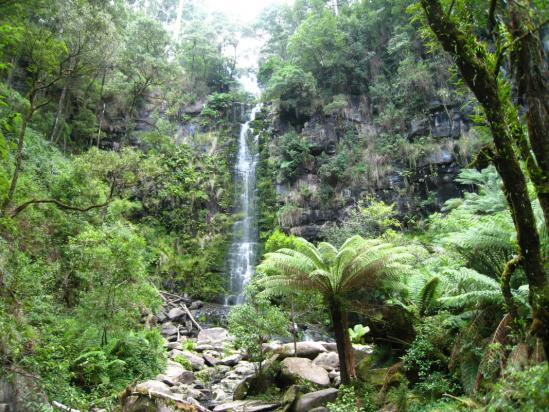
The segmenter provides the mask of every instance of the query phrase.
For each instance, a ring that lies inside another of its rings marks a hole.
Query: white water
[[[260,105],[256,105],[252,110],[248,120],[240,126],[239,145],[237,162],[235,166],[237,212],[241,218],[234,224],[231,244],[228,257],[230,282],[229,287],[230,294],[225,299],[225,304],[243,303],[244,299],[243,290],[252,277],[255,271],[258,236],[257,229],[256,188],[256,169],[258,160],[257,145],[257,136],[251,136],[250,122],[254,120],[256,113],[260,110]]]

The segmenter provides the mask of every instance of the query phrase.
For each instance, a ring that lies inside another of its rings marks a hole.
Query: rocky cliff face
[[[278,160],[283,142],[282,135],[296,129],[299,137],[308,146],[308,152],[297,169],[296,178],[289,179],[280,173],[276,173],[276,189],[279,209],[278,220],[282,228],[291,233],[315,240],[322,238],[321,229],[327,223],[340,221],[345,215],[347,210],[366,196],[371,195],[386,202],[395,204],[401,218],[427,214],[440,209],[446,200],[460,196],[464,188],[454,181],[461,168],[466,165],[478,145],[475,133],[471,128],[470,111],[457,104],[449,105],[437,100],[432,100],[425,112],[401,128],[404,132],[397,145],[386,143],[382,128],[375,121],[365,98],[350,101],[347,107],[335,114],[314,113],[303,125],[292,124],[291,118],[271,107],[265,115],[263,141],[268,150],[264,150],[262,161],[282,168],[284,159]]]

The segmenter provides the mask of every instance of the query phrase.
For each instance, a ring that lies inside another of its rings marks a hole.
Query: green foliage
[[[296,238],[294,235],[288,235],[284,233],[284,232],[277,228],[271,234],[266,241],[264,247],[264,251],[267,253],[271,252],[275,252],[280,249],[285,248],[293,248]]]
[[[380,236],[392,228],[396,228],[400,227],[400,223],[396,217],[397,213],[394,203],[390,205],[371,197],[361,200],[355,208],[350,209],[345,218],[340,225],[327,225],[323,230],[324,236],[331,242],[337,245],[342,244],[346,239],[354,234],[360,234],[361,236],[374,237]]]
[[[235,337],[235,347],[244,349],[252,362],[261,362],[266,358],[266,354],[262,350],[262,344],[268,342],[275,336],[289,336],[289,321],[285,313],[276,307],[266,302],[257,299],[256,302],[233,306],[229,314],[229,330]]]
[[[290,64],[285,64],[277,69],[270,78],[265,93],[264,99],[277,101],[281,108],[286,111],[291,111],[297,114],[310,114],[314,111],[316,94],[316,83],[314,77],[297,66]]]
[[[546,408],[549,402],[549,372],[546,364],[540,364],[520,370],[513,370],[497,383],[489,396],[487,411],[518,411],[531,412],[543,410]]]
[[[370,328],[361,324],[356,324],[353,328],[349,328],[349,333],[352,343],[361,344],[365,343],[364,342],[364,338],[366,335],[370,330]]]
[[[181,355],[176,355],[174,359],[174,361],[178,363],[183,366],[186,370],[192,371],[193,370],[191,362],[185,356]]]
[[[327,405],[330,411],[337,412],[372,412],[376,410],[375,403],[372,399],[374,394],[374,389],[365,385],[360,385],[356,384],[352,386],[340,386],[337,400],[334,402]]]
[[[405,370],[412,378],[415,383],[415,390],[423,396],[433,399],[439,398],[445,393],[452,393],[458,389],[452,377],[450,376],[446,367],[447,363],[446,357],[441,350],[440,343],[444,343],[444,331],[440,324],[436,324],[436,318],[429,322],[420,325],[417,336],[403,358]]]
[[[283,135],[280,139],[279,152],[280,150],[280,174],[283,179],[290,181],[294,181],[302,172],[306,162],[310,162],[311,158],[310,152],[311,148],[311,144],[305,139],[301,137],[295,132],[290,132]]]

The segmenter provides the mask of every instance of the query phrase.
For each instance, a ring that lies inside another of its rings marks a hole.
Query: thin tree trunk
[[[330,313],[332,321],[340,365],[340,375],[342,384],[347,385],[356,377],[353,348],[351,342],[348,329],[348,322],[347,313],[343,311],[339,302],[333,300],[329,302]]]
[[[533,320],[530,333],[542,339],[546,355],[549,355],[549,283],[540,249],[540,241],[532,208],[528,194],[526,179],[514,151],[514,132],[521,129],[518,118],[513,118],[512,110],[506,110],[512,103],[500,94],[497,73],[492,73],[487,64],[487,56],[482,52],[482,48],[475,47],[475,42],[470,40],[467,34],[462,32],[444,11],[439,0],[421,0],[421,4],[431,28],[444,48],[453,58],[468,86],[473,92],[484,109],[491,131],[495,148],[493,161],[502,179],[505,193],[515,226],[520,252],[523,258],[522,263],[530,289],[530,301],[533,311]]]
[[[61,93],[55,118],[54,123],[52,130],[50,134],[50,142],[53,142],[57,140],[57,136],[59,132],[62,121],[61,119],[63,115],[65,108],[65,101],[67,93],[68,87],[68,80],[64,85]]]
[[[8,190],[7,197],[5,198],[1,208],[2,215],[5,214],[13,199],[21,169],[25,136],[27,126],[31,119],[34,113],[34,94],[33,92],[30,99],[30,106],[26,114],[23,118],[21,126],[18,137],[18,140],[16,156],[15,167],[11,182]]]

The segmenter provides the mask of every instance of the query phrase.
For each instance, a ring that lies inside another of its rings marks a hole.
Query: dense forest
[[[0,412],[34,411],[213,412],[287,411],[292,412],[549,411],[549,3],[545,0],[318,0],[231,2],[187,0],[0,0]],[[262,10],[250,21],[235,18],[253,5]]]

